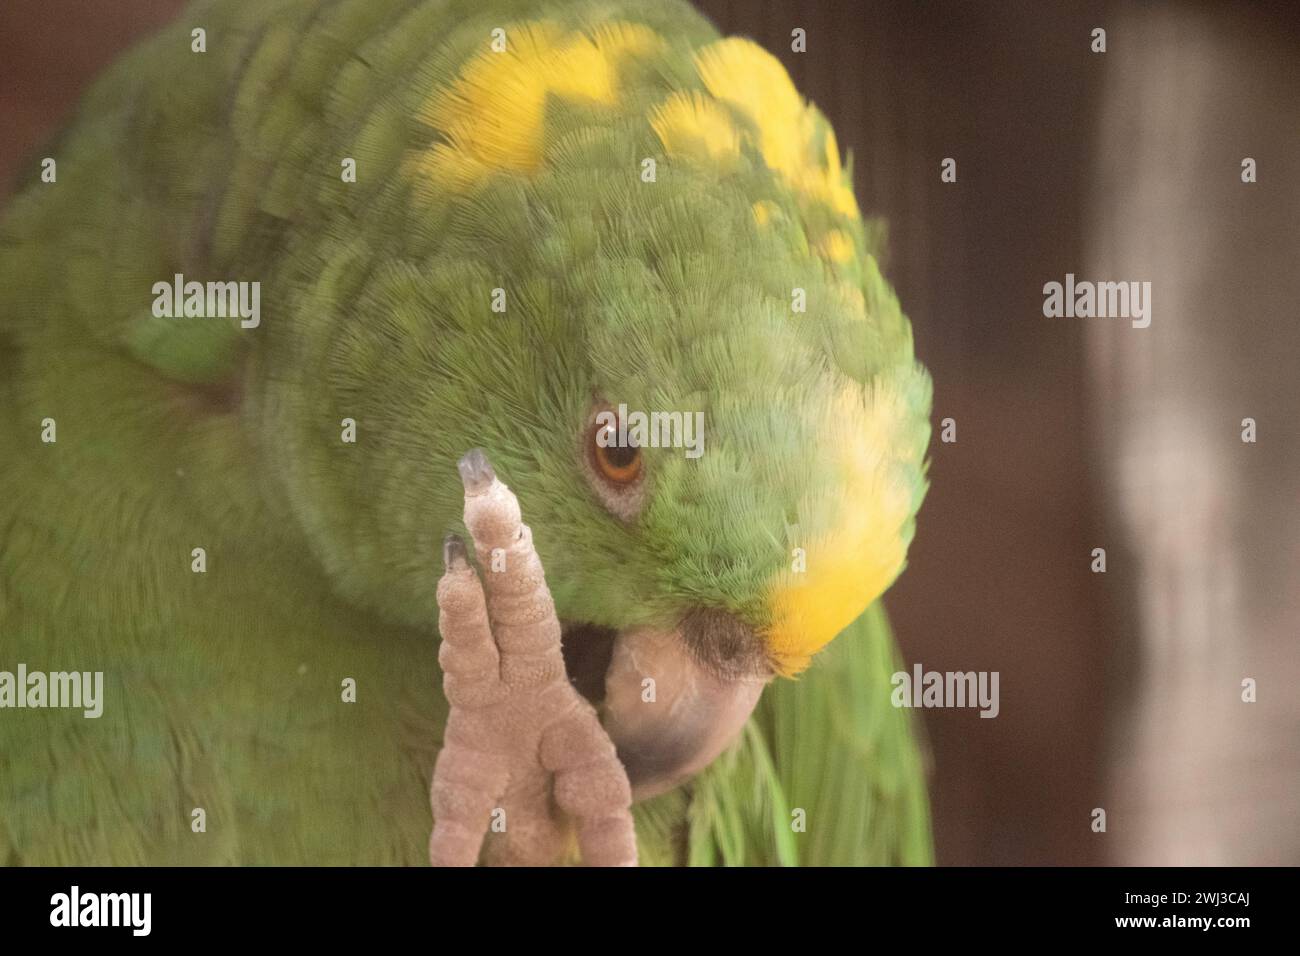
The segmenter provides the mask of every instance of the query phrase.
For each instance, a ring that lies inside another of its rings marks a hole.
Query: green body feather
[[[807,255],[808,221],[783,185],[750,155],[727,178],[665,161],[653,188],[637,180],[639,158],[663,153],[644,115],[671,90],[692,83],[691,51],[717,38],[708,23],[680,4],[366,0],[232,1],[196,6],[105,73],[58,144],[58,182],[28,184],[0,224],[0,667],[105,672],[104,716],[54,710],[0,710],[0,859],[12,863],[421,863],[427,850],[429,780],[446,710],[435,659],[439,538],[461,522],[457,457],[480,445],[521,499],[562,617],[616,627],[663,623],[692,605],[718,606],[760,623],[763,587],[789,559],[785,528],[828,529],[838,516],[797,502],[843,498],[819,461],[817,435],[829,378],[888,383],[912,410],[897,432],[897,477],[920,503],[930,384],[912,357],[909,327],[874,265],[871,230],[851,227],[862,254],[837,271]],[[887,705],[896,652],[878,605],[853,624],[798,680],[773,684],[740,743],[692,785],[637,809],[645,862],[920,863],[930,859],[924,785],[906,714]],[[540,18],[577,30],[609,18],[648,23],[669,45],[628,70],[618,108],[548,103],[544,168],[529,176],[498,175],[470,196],[423,197],[403,163],[441,135],[419,119],[422,105],[484,47],[492,28]],[[597,395],[644,409],[703,409],[711,428],[704,457],[692,463],[672,449],[647,450],[652,493],[634,522],[612,518],[577,467],[578,440]],[[150,288],[179,272],[188,280],[260,280],[262,324],[154,318]],[[788,290],[801,285],[813,303],[838,302],[845,283],[861,289],[867,320],[822,307],[792,322]],[[756,228],[751,207],[764,199],[787,213],[773,229]],[[507,314],[490,311],[494,287],[508,290]],[[207,53],[191,52],[192,27],[207,30]],[[357,159],[357,183],[340,180],[342,158]],[[790,831],[792,809],[807,811],[807,833]],[[356,680],[357,703],[340,702],[344,679]],[[193,548],[206,549],[207,572],[191,571]],[[339,440],[346,418],[356,420],[356,444]],[[57,442],[39,440],[44,419],[56,421]],[[191,832],[194,809],[206,811],[206,833]]]

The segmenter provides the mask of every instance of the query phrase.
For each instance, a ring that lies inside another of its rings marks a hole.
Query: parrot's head
[[[436,538],[460,513],[456,459],[480,446],[521,500],[561,619],[570,677],[598,705],[640,797],[671,787],[709,762],[739,731],[768,679],[796,674],[889,587],[902,569],[923,492],[931,384],[913,354],[910,328],[872,255],[880,237],[862,221],[829,123],[797,94],[781,64],[750,41],[718,38],[703,24],[666,35],[649,24],[508,25],[506,49],[474,54],[416,110],[427,141],[406,151],[400,170],[410,191],[412,254],[371,274],[361,307],[385,318],[357,336],[370,380],[349,392],[358,420],[383,421],[384,441],[404,463],[387,474],[366,470],[367,513],[388,531],[366,553],[385,556],[384,573],[355,585],[415,619],[435,620],[428,575]]]

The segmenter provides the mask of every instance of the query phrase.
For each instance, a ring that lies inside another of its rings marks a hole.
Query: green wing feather
[[[776,685],[764,697],[758,717],[773,747],[778,776],[791,806],[806,810],[807,830],[797,838],[801,865],[930,865],[933,860],[924,769],[911,711],[892,706],[890,676],[902,667],[882,603],[878,601],[820,654],[815,665],[797,681]]]

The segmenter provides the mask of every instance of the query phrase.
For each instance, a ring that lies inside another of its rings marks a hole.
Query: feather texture
[[[104,717],[31,710],[0,719],[0,858],[23,863],[389,863],[422,861],[430,824],[426,790],[446,711],[436,666],[436,558],[442,533],[460,525],[459,455],[481,445],[524,503],[561,617],[617,628],[666,623],[696,605],[726,609],[774,637],[772,657],[793,673],[842,628],[849,631],[796,682],[774,687],[738,746],[692,786],[641,809],[643,856],[653,862],[922,862],[928,857],[923,783],[909,731],[878,686],[893,652],[879,610],[851,623],[899,573],[924,487],[930,382],[914,358],[909,327],[875,261],[880,230],[860,218],[828,124],[753,43],[725,40],[685,4],[595,0],[224,0],[197,4],[102,75],[58,144],[58,184],[30,182],[5,211],[0,238],[0,661],[105,673]],[[596,398],[707,415],[707,454],[693,463],[672,449],[646,449],[649,493],[634,522],[615,519],[587,484],[574,451]],[[158,319],[148,290],[179,273],[188,280],[260,282],[262,323],[246,330],[233,318]],[[794,547],[815,556],[803,602],[784,575]],[[809,833],[787,832],[793,806],[809,807]],[[640,179],[645,157],[657,158],[655,182]],[[206,53],[191,49],[193,28],[206,30]],[[57,442],[40,441],[44,420],[57,422]],[[339,687],[350,678],[358,700],[344,704]]]

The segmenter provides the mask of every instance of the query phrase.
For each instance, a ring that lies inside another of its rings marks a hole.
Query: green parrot
[[[883,228],[862,218],[832,130],[771,55],[744,38],[724,38],[686,3],[619,0],[221,0],[197,4],[108,69],[22,183],[0,226],[0,861],[15,864],[414,864],[429,861],[430,783],[450,711],[438,666],[443,534],[464,531],[461,457],[478,447],[517,497],[552,595],[570,681],[596,709],[635,792],[635,840],[641,865],[922,865],[932,860],[923,760],[909,711],[890,706],[891,676],[901,665],[879,598],[902,570],[925,487],[931,382],[914,355],[910,327],[879,267]],[[633,633],[675,634],[638,665],[682,681],[660,693],[605,693]],[[102,681],[97,718],[63,700],[36,673]]]

